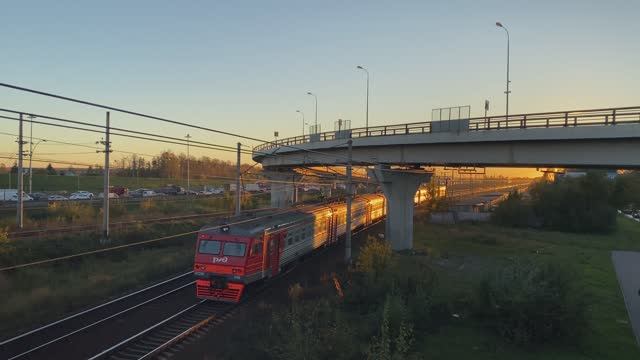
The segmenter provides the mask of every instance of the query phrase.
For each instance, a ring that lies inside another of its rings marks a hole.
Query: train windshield
[[[221,246],[221,242],[220,241],[210,240],[200,240],[199,249],[199,253],[208,254],[212,254],[214,255],[219,254]]]
[[[223,255],[230,256],[244,256],[246,247],[246,244],[242,243],[232,242],[228,242],[224,244],[224,246]]]

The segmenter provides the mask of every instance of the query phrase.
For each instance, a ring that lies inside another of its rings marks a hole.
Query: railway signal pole
[[[17,212],[16,219],[18,228],[21,229],[23,228],[23,191],[24,186],[23,177],[23,146],[25,142],[23,140],[23,115],[22,112],[19,116],[19,126],[18,149],[18,160],[17,201],[16,206]]]
[[[239,216],[241,212],[241,180],[240,182],[241,176],[241,144],[239,141],[237,144],[237,154],[236,177],[236,192],[235,215]]]
[[[347,174],[346,201],[346,219],[345,242],[345,262],[350,264],[351,258],[351,219],[352,197],[352,141],[350,138],[348,141],[348,161],[346,170]]]
[[[110,152],[112,151],[110,148],[110,113],[107,111],[106,116],[105,139],[99,143],[105,146],[103,151],[96,150],[99,152],[104,152],[105,156],[104,163],[103,198],[103,222],[101,243],[105,244],[110,242],[109,235],[109,186],[110,180],[109,176],[110,168]]]

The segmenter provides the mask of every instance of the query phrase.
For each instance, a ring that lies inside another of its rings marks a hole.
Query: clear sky
[[[481,115],[485,98],[491,101],[491,114],[504,114],[506,34],[494,24],[500,20],[511,33],[511,113],[638,105],[638,87],[640,83],[640,1],[225,1],[2,1],[0,81],[113,105],[270,140],[277,129],[282,137],[300,135],[302,128],[296,109],[304,111],[307,121],[313,121],[313,99],[305,93],[310,90],[318,94],[318,119],[324,130],[332,130],[336,118],[351,119],[353,127],[364,126],[365,74],[354,67],[364,65],[371,72],[370,125],[429,121],[431,108],[471,104],[472,115]],[[43,113],[103,124],[104,111],[57,101],[1,88],[0,107]],[[190,132],[194,139],[234,146],[238,140],[121,115],[112,114],[113,125],[179,136]],[[94,143],[98,135],[35,126],[34,136],[84,143]],[[163,149],[183,150],[175,146],[116,139],[113,148],[153,155]],[[100,163],[100,154],[69,154],[45,156],[92,163]],[[0,151],[4,155],[16,152],[14,138],[0,134]],[[43,144],[39,152],[54,154],[84,150]],[[0,119],[0,132],[17,133],[16,122]],[[194,149],[193,153],[231,159],[233,154]]]

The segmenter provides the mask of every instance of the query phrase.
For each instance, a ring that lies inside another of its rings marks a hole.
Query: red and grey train
[[[196,277],[196,294],[197,298],[231,302],[237,302],[241,299],[243,291],[248,284],[274,276],[303,256],[319,248],[336,242],[340,236],[345,235],[346,225],[346,205],[345,201],[294,209],[285,213],[263,216],[238,222],[234,225],[206,226],[198,232],[195,253],[194,273]],[[370,225],[386,215],[385,197],[380,194],[357,195],[352,202],[352,230]],[[422,189],[417,192],[414,201],[417,205],[428,198],[428,191]]]

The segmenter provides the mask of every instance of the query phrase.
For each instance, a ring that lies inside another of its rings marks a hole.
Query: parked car
[[[138,198],[139,198],[143,197],[143,193],[146,191],[153,191],[150,189],[144,188],[140,188],[129,192],[129,197]]]
[[[28,194],[35,200],[38,201],[42,201],[47,200],[48,196],[46,193],[39,192],[35,192],[35,193]]]
[[[186,192],[185,190],[185,195],[196,196],[201,195],[201,192],[196,191],[192,190],[187,190]]]
[[[69,200],[90,200],[94,197],[93,193],[92,193],[85,191],[81,191],[73,193],[70,195]]]
[[[144,190],[142,193],[142,197],[144,198],[153,197],[159,196],[159,194],[152,190]]]
[[[108,195],[109,199],[115,199],[119,198],[118,194],[111,192],[110,191]],[[100,192],[97,197],[100,198],[104,198],[104,193]]]
[[[19,194],[15,193],[6,201],[17,202],[18,200],[18,195]],[[31,197],[27,194],[23,192],[23,195],[22,200],[25,201],[33,201],[33,198]]]
[[[127,196],[128,192],[128,188],[120,186],[112,186],[111,188],[110,186],[109,192],[118,195],[118,197]]]
[[[70,200],[66,197],[61,195],[55,194],[51,195],[49,195],[47,199],[49,201],[65,201]]]
[[[158,189],[157,192],[162,194],[169,195],[182,195],[186,194],[186,190],[182,187],[177,185],[170,184],[166,186]]]

